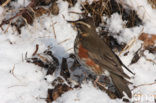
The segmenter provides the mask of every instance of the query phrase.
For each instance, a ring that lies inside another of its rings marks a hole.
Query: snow
[[[111,31],[115,33],[118,33],[122,30],[125,23],[123,21],[121,15],[117,14],[119,13],[116,13],[112,14],[110,19],[107,20],[108,28],[109,26],[109,31]],[[113,26],[116,25],[118,26]]]
[[[109,103],[119,103],[122,101],[118,99],[114,100],[110,99],[107,94],[95,88],[91,83],[86,83],[88,84],[82,84],[82,89],[75,89],[66,93],[60,98],[53,103],[70,103],[68,102],[73,103],[89,103],[87,102],[92,103],[108,103],[109,100]]]
[[[22,28],[22,33],[19,35],[13,26],[8,28],[8,25],[3,26],[3,30],[9,29],[5,32],[0,29],[0,76],[1,74],[0,83],[0,102],[3,103],[46,103],[44,98],[46,98],[47,94],[47,89],[52,87],[50,83],[56,78],[56,75],[50,76],[45,77],[46,71],[42,68],[33,64],[28,63],[24,60],[26,52],[28,57],[32,57],[31,56],[35,50],[35,45],[38,44],[39,46],[39,53],[40,53],[47,49],[48,46],[50,46],[52,50],[54,55],[59,58],[59,62],[62,57],[67,57],[69,53],[73,53],[73,45],[75,37],[77,33],[72,27],[66,20],[76,20],[80,18],[80,15],[68,12],[72,11],[81,13],[80,0],[73,8],[68,8],[68,3],[61,0],[57,2],[60,9],[60,13],[56,16],[44,15],[36,19],[35,20],[32,26],[28,25]],[[107,24],[110,29],[108,29],[114,33],[121,33],[117,38],[119,43],[123,42],[128,43],[132,39],[139,36],[141,32],[145,32],[151,34],[156,34],[155,27],[156,29],[156,20],[155,22],[156,14],[156,10],[153,10],[147,2],[146,0],[119,0],[136,10],[138,14],[144,21],[144,24],[145,25],[131,28],[124,28],[125,21],[122,21],[120,15],[116,13],[113,14],[110,19],[108,19]],[[129,65],[132,58],[134,54],[140,47],[142,42],[137,39],[130,49],[128,55],[124,57],[123,52],[120,57],[124,64],[128,66],[135,74],[135,76],[132,76],[131,82],[134,84],[129,86],[132,90],[134,85],[135,86],[143,84],[153,83],[156,79],[156,64],[146,60],[144,57],[141,57],[139,61],[135,64]],[[82,88],[72,90],[64,94],[53,103],[109,103],[122,103],[122,100],[118,99],[114,100],[109,98],[107,94],[94,87],[91,83],[85,82],[82,86]],[[149,99],[149,103],[154,103],[153,96],[156,92],[156,84],[151,85],[141,86],[132,91],[134,95],[131,101],[135,101],[140,98],[135,96],[135,94],[142,94],[143,96],[147,96],[147,99],[151,97],[153,99]],[[149,59],[156,60],[156,55],[152,54],[145,50],[145,54]],[[18,5],[25,5],[29,3],[29,0],[18,0]],[[0,14],[3,14],[3,9],[4,8],[0,7]],[[89,0],[90,4],[93,0]],[[47,80],[43,79],[47,77]],[[146,100],[141,102],[147,102]],[[0,20],[2,20],[1,16]],[[124,72],[128,73],[127,71]]]
[[[3,7],[0,6],[0,15],[1,15],[3,11]]]
[[[144,25],[144,31],[148,33],[155,33],[154,27],[156,27],[156,20],[155,22],[156,14],[156,10],[154,9],[152,9],[152,8],[148,2],[146,1],[148,0],[119,0],[125,3],[135,10],[137,11],[137,13],[142,20],[143,20],[145,24]]]

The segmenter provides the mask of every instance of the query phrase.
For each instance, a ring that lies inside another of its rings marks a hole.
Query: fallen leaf
[[[156,35],[154,34],[152,34],[142,33],[139,37],[138,39],[143,41],[144,42],[143,46],[144,44],[144,48],[146,48],[150,46],[154,46],[156,39]]]

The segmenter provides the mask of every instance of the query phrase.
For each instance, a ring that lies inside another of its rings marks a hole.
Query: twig
[[[156,64],[156,62],[154,60],[150,59],[149,59],[145,57],[146,60],[155,64]]]
[[[36,43],[36,49],[32,55],[33,56],[35,56],[38,51],[39,47],[38,43],[37,45]]]
[[[137,86],[133,86],[135,87],[132,89],[132,91],[137,88],[143,86],[147,86],[156,84],[156,80],[155,82],[146,84],[142,84]]]
[[[3,7],[7,5],[11,0],[6,0],[1,6]]]
[[[128,43],[125,47],[119,54],[119,57],[125,50],[129,50],[136,41],[136,37],[135,36],[132,40],[131,39],[129,43],[128,41]]]
[[[51,99],[49,98],[39,97],[36,99],[42,99],[46,100],[47,99]]]
[[[0,23],[0,27],[2,27],[2,25],[7,24],[15,18],[21,15],[22,15],[22,12],[23,14],[26,9],[24,9],[24,10],[18,13],[14,16],[7,20],[3,20],[1,24]]]
[[[81,5],[83,7],[87,13],[88,15],[89,13],[89,12],[86,8],[82,2]]]
[[[106,4],[102,6],[102,9],[100,15],[101,17],[105,9],[107,9],[107,6],[109,2],[109,0],[108,0],[104,3]]]
[[[10,26],[10,21],[9,24],[4,32],[5,34],[7,32]]]
[[[56,40],[56,34],[54,26],[57,22],[53,23],[52,24],[52,28],[54,33],[54,37]]]
[[[63,19],[66,21],[65,16],[62,14]]]
[[[8,87],[9,88],[20,86],[27,86],[25,85],[15,85]]]
[[[73,47],[70,48],[65,51],[69,51],[73,49]]]
[[[52,38],[54,36],[41,36],[33,39],[36,39],[34,40],[41,38],[41,39],[44,38],[44,39],[47,38]]]
[[[147,61],[151,62],[155,64],[156,64],[156,62],[153,60],[146,57],[147,56],[143,54],[143,55]]]
[[[147,16],[151,18],[151,16],[147,11],[144,6],[140,5],[139,7],[138,5],[138,8],[142,8],[146,11],[143,13],[143,20],[145,16],[145,12],[147,15]]]
[[[82,13],[73,11],[69,11],[69,13],[78,14],[83,14],[83,11]]]
[[[14,65],[12,70],[10,72],[16,79],[20,81],[21,80],[17,78],[14,73],[15,65]]]
[[[58,45],[59,45],[71,39],[69,38],[64,40],[63,41],[58,43]]]
[[[23,13],[27,11],[27,8],[31,8],[35,6],[37,4],[38,0],[32,0],[32,2],[28,4],[29,5],[20,11],[14,16],[6,20],[3,20],[1,24],[0,23],[0,27],[2,27],[2,25],[7,24],[9,24],[9,22],[17,17],[22,15]]]
[[[123,8],[120,7],[120,5],[123,5],[119,3],[121,2],[117,2],[117,5],[119,9],[120,13],[120,15],[123,15]]]

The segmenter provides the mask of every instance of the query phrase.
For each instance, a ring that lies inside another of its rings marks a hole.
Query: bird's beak
[[[73,24],[75,25],[77,21],[67,21],[68,23]]]
[[[78,21],[66,21],[71,24],[74,30],[76,30],[76,22]]]

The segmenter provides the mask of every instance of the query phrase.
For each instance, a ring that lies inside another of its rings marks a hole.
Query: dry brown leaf
[[[66,92],[70,90],[72,90],[72,88],[65,84],[58,84],[57,87],[56,85],[54,89],[48,89],[47,102],[48,103],[52,103],[50,102],[54,101],[59,97]]]
[[[48,10],[42,7],[38,7],[40,8],[36,8],[34,9],[35,13],[35,16],[38,17],[42,16],[43,14],[47,14],[48,12]]]
[[[154,46],[156,39],[156,35],[155,34],[151,34],[143,33],[138,37],[138,39],[143,41],[144,42],[143,46],[144,44],[144,48],[151,46]]]
[[[52,14],[54,15],[58,15],[59,13],[59,8],[57,3],[55,2],[54,2],[49,9]]]
[[[151,8],[156,9],[156,0],[148,0],[148,3],[153,7]]]

